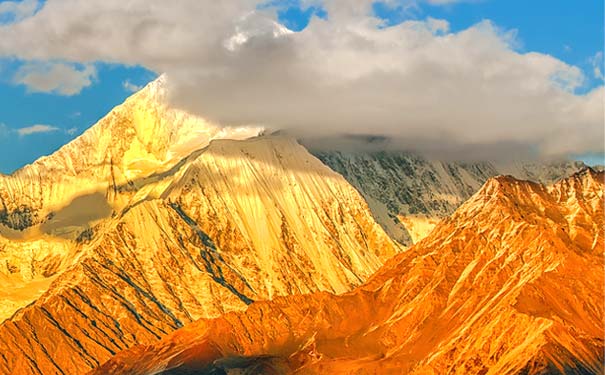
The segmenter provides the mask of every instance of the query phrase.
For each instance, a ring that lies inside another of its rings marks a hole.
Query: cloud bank
[[[328,13],[325,19],[315,17],[302,32],[292,32],[276,21],[276,6],[252,0],[213,1],[183,0],[176,2],[141,0],[122,1],[114,0],[48,0],[36,14],[17,22],[0,27],[0,55],[35,61],[58,60],[88,64],[98,61],[140,65],[167,74],[172,101],[175,105],[227,126],[258,124],[307,136],[361,135],[372,134],[405,140],[406,145],[443,144],[449,148],[509,144],[519,147],[549,155],[603,151],[603,86],[582,95],[574,93],[584,84],[585,77],[579,69],[544,53],[517,53],[515,33],[502,30],[487,20],[460,32],[450,32],[446,20],[407,21],[388,28],[372,14],[372,0],[303,0],[303,6],[320,6]],[[52,84],[21,80],[29,85],[55,90]],[[399,2],[392,0],[387,5],[398,6]]]

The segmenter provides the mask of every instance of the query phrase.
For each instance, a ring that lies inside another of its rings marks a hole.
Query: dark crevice
[[[197,236],[205,248],[205,249],[200,250],[200,254],[205,264],[205,268],[214,281],[226,288],[243,302],[248,305],[254,302],[253,300],[239,291],[225,279],[221,266],[217,264],[217,260],[223,264],[225,264],[222,257],[218,251],[216,246],[210,237],[204,232],[200,228],[194,220],[185,213],[179,205],[175,203],[171,203],[170,206],[185,222],[193,231]],[[240,279],[249,287],[249,285],[240,275]]]

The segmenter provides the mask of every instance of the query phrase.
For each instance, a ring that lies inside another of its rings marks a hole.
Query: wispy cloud
[[[63,63],[35,62],[27,63],[20,67],[15,76],[14,82],[18,84],[22,84],[26,86],[30,92],[53,93],[66,96],[72,96],[80,93],[82,89],[91,85],[93,80],[96,76],[96,70],[94,66],[90,65],[86,65],[79,67],[75,64]]]
[[[589,61],[593,68],[593,73],[595,78],[602,80],[605,80],[605,77],[603,73],[604,57],[603,52],[599,50],[594,56],[589,59]]]
[[[0,2],[0,23],[5,22],[18,22],[22,20],[35,14],[35,12],[39,9],[40,5],[40,1],[36,0],[23,0],[21,1],[6,1]]]
[[[66,129],[55,126],[44,124],[37,124],[20,128],[16,128],[10,127],[3,123],[0,123],[0,137],[4,138],[14,136],[24,137],[37,134],[54,133],[60,133],[65,134],[71,136],[75,135],[79,129],[76,127]]]
[[[134,84],[128,80],[127,80],[123,82],[122,85],[125,90],[129,92],[136,92],[140,91],[143,87],[144,86]]]
[[[0,137],[5,137],[11,133],[11,129],[5,124],[4,123],[0,123]]]
[[[34,134],[44,133],[48,133],[60,131],[60,128],[53,126],[41,124],[38,124],[27,127],[23,127],[23,128],[16,129],[17,134],[20,136],[26,136]]]

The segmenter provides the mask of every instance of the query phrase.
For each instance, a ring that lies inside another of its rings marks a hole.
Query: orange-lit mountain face
[[[603,364],[604,274],[604,173],[587,169],[549,187],[508,177],[491,178],[484,187],[417,245],[391,259],[368,281],[351,292],[340,296],[324,293],[278,298],[273,301],[253,303],[244,313],[229,313],[215,320],[200,320],[181,329],[154,345],[137,347],[119,354],[93,374],[230,374],[251,373],[274,374],[286,373],[307,374],[602,374],[605,368]]]

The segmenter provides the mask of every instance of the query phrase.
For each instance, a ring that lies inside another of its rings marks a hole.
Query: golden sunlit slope
[[[192,152],[208,145],[211,140],[220,138],[243,139],[259,135],[260,128],[223,128],[169,106],[167,99],[166,78],[162,76],[126,100],[80,136],[51,155],[40,159],[8,176],[0,176],[0,223],[5,231],[10,229],[22,231],[40,223],[51,222],[57,213],[75,199],[88,195],[99,194],[110,208],[123,208],[136,186],[131,185],[134,180],[167,170]],[[52,232],[51,228],[42,228],[42,232]]]
[[[102,363],[121,350],[140,343],[149,344],[196,319],[216,317],[226,312],[244,309],[250,302],[279,296],[319,291],[346,292],[368,279],[398,248],[373,220],[363,199],[341,176],[331,171],[294,141],[287,138],[266,136],[242,141],[214,141],[206,148],[196,152],[168,171],[134,182],[143,186],[133,195],[133,202],[113,218],[102,221],[79,238],[73,264],[56,277],[43,295],[0,325],[0,374],[82,374]]]
[[[82,248],[79,241],[89,237],[96,225],[118,215],[128,207],[151,197],[162,199],[163,190],[174,181],[170,175],[184,171],[183,165],[213,140],[228,139],[247,139],[258,134],[262,129],[250,127],[221,127],[169,106],[166,77],[160,77],[117,107],[80,136],[51,155],[40,159],[9,176],[0,175],[0,279],[6,287],[0,294],[0,321],[10,317],[14,312],[36,300],[57,276],[75,263]],[[414,241],[426,235],[438,221],[474,192],[495,169],[478,165],[456,167],[446,163],[434,163],[430,165],[415,159],[402,158],[373,160],[368,161],[363,157],[351,159],[323,158],[325,162],[348,179],[367,200],[373,216],[395,240],[410,244],[404,240],[410,236]],[[270,252],[281,232],[274,226],[260,227],[265,206],[270,205],[267,200],[258,199],[242,207],[232,207],[228,201],[214,200],[237,214],[251,214],[246,223],[238,223],[238,229],[246,233],[253,229],[258,233],[250,233],[255,245]],[[305,251],[317,251],[320,234],[307,233],[304,226],[294,226],[297,246],[304,244]],[[539,165],[534,168],[549,176],[565,176],[576,166],[564,164],[556,168]],[[313,199],[313,186],[300,186],[313,181],[302,179],[291,184],[300,194],[293,199]],[[331,276],[333,286],[340,285],[336,290],[347,290],[345,285],[357,276],[341,274]],[[288,209],[284,218],[289,224],[305,212]],[[247,163],[230,162],[219,167],[230,168],[234,174]],[[229,184],[247,185],[247,175],[237,179],[228,179]],[[229,151],[232,159],[246,158],[245,153]],[[307,273],[305,265],[297,263],[296,269],[299,275]],[[208,179],[207,173],[189,168],[192,173]],[[197,207],[207,214],[217,216],[209,207]],[[275,270],[262,270],[275,275],[286,270],[280,267]],[[279,207],[288,207],[290,203],[282,200]],[[348,168],[335,168],[342,161]],[[351,262],[369,262],[362,257]],[[270,296],[273,287],[266,285]],[[306,169],[302,163],[297,169]],[[271,181],[280,181],[274,175]],[[542,178],[542,174],[530,175]]]
[[[494,178],[419,244],[391,259],[368,282],[349,293],[339,296],[324,293],[278,298],[274,301],[253,303],[244,313],[229,313],[218,319],[198,321],[183,328],[156,344],[136,347],[121,353],[96,370],[95,374],[238,374],[242,373],[355,374],[603,374],[604,269],[604,174],[587,169],[549,187],[508,177]]]
[[[133,202],[134,196],[142,186],[141,179],[170,169],[193,151],[207,146],[211,140],[221,138],[243,139],[257,135],[260,128],[222,128],[168,106],[165,77],[160,77],[117,107],[80,136],[51,155],[44,157],[8,176],[0,175],[0,279],[5,287],[0,293],[0,321],[10,317],[18,308],[28,305],[43,293],[56,276],[73,264],[80,247],[77,242],[79,237],[86,236],[91,227],[119,212]]]

